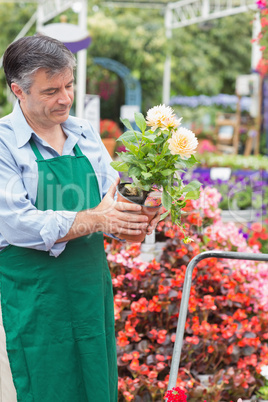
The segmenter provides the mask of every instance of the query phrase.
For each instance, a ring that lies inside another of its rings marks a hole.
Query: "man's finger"
[[[141,206],[137,204],[133,203],[121,202],[117,202],[116,209],[118,209],[120,211],[130,211],[137,212],[141,211]]]
[[[145,221],[148,225],[148,218],[146,215],[140,214],[135,211],[133,211],[137,213],[129,213],[123,211],[119,211],[121,212],[118,212],[117,218],[121,220],[121,221],[130,222],[139,222],[144,223]]]
[[[120,181],[120,178],[117,178],[115,181],[110,187],[107,193],[108,194],[109,194],[113,199],[116,192],[116,188]]]

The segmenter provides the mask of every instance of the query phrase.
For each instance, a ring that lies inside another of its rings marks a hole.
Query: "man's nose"
[[[60,94],[58,101],[61,104],[69,104],[71,100],[71,98],[67,90],[65,89],[61,91]]]

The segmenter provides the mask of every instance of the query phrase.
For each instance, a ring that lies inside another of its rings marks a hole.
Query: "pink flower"
[[[257,0],[256,3],[257,7],[260,9],[265,9],[266,7],[266,0]]]

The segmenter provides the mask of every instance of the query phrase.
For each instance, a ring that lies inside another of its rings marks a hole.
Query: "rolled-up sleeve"
[[[17,166],[8,150],[4,146],[1,147],[0,164],[0,231],[2,236],[2,240],[9,244],[21,247],[37,249],[38,250],[49,251],[50,255],[57,257],[65,248],[66,242],[55,243],[56,241],[63,237],[69,232],[77,213],[72,211],[56,211],[48,210],[44,211],[38,210],[30,199],[25,187],[21,169]]]
[[[40,234],[46,247],[46,251],[48,251],[51,256],[57,257],[64,249],[67,243],[68,242],[62,242],[56,243],[57,240],[66,236],[70,229],[73,223],[76,216],[77,212],[65,211],[51,211],[53,216],[51,220],[47,215],[47,219],[45,224],[41,230]]]

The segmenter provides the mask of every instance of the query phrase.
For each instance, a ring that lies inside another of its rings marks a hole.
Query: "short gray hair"
[[[73,71],[76,65],[76,59],[63,43],[53,38],[39,34],[21,38],[9,45],[4,54],[3,61],[3,65],[7,82],[10,88],[13,82],[17,83],[22,88],[24,92],[29,93],[33,80],[34,73],[41,68],[47,69],[47,74],[51,77],[68,68]]]

